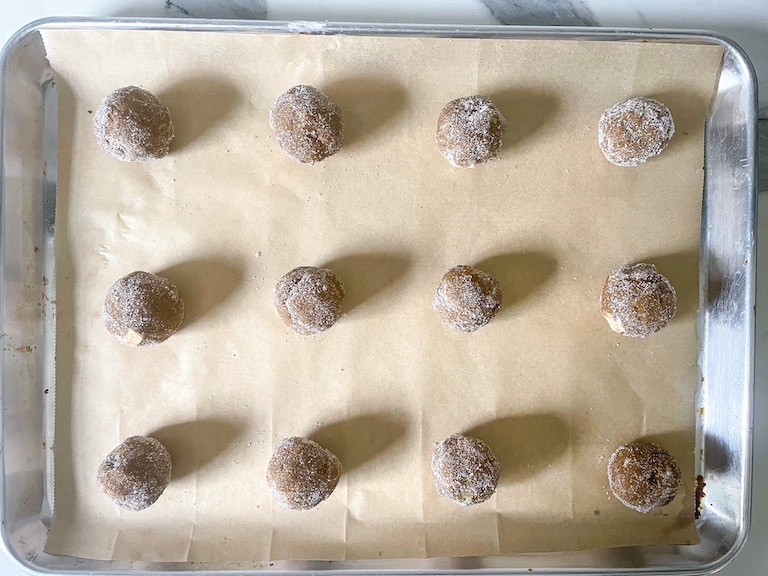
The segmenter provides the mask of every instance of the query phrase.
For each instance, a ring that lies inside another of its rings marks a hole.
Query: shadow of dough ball
[[[495,158],[502,145],[502,138],[506,128],[505,118],[489,98],[482,96],[470,96],[453,100],[446,105],[439,115],[436,136],[437,145],[441,153],[454,167],[472,167],[476,164]]]
[[[460,265],[447,271],[443,277],[434,295],[433,302],[433,308],[440,319],[445,326],[458,331],[467,332],[472,332],[489,323],[497,313],[501,305],[502,292],[498,281],[488,274],[470,266]]]
[[[143,510],[156,502],[171,481],[171,458],[165,447],[156,439],[149,437],[133,436],[128,438],[108,454],[99,467],[97,473],[97,485],[120,508],[135,511]]]
[[[135,271],[121,278],[110,287],[105,298],[102,316],[106,327],[121,343],[131,346],[141,346],[157,344],[167,339],[179,329],[184,317],[184,306],[177,289],[169,280],[144,271]]]
[[[626,506],[643,513],[665,506],[675,498],[681,486],[681,472],[673,457],[666,451],[654,443],[646,442],[634,442],[619,447],[610,457],[608,465],[608,476],[610,488],[615,497]]]
[[[293,437],[282,440],[276,447],[267,467],[267,482],[272,496],[281,507],[296,510],[307,510],[313,508],[330,496],[338,483],[341,473],[341,463],[333,453],[311,440],[299,437]]]
[[[135,86],[127,86],[114,91],[105,98],[94,114],[93,124],[98,144],[105,152],[122,161],[135,162],[162,158],[168,154],[170,143],[174,136],[174,129],[168,109],[158,98],[151,93]]]
[[[645,337],[660,330],[669,324],[676,314],[677,300],[675,291],[668,279],[657,272],[654,264],[640,263],[633,265],[620,267],[612,271],[607,278],[599,300],[601,313],[613,331],[631,337]]]
[[[270,111],[270,126],[279,145],[288,156],[303,163],[314,164],[336,153],[341,149],[345,134],[342,116],[340,108],[322,92],[311,86],[298,85],[288,90],[277,99]]]
[[[444,498],[458,505],[466,506],[484,502],[492,496],[496,489],[499,477],[499,464],[488,446],[479,439],[459,434],[455,434],[438,443],[433,453],[431,465],[434,483],[437,490]]]
[[[343,284],[332,270],[313,267],[299,267],[284,275],[278,282],[274,291],[274,304],[280,317],[291,329],[300,334],[307,335],[322,332],[331,327],[341,317],[345,292]]]
[[[667,146],[675,131],[675,125],[670,111],[664,104],[649,98],[636,97],[615,104],[603,112],[598,125],[598,143],[606,158],[615,165],[627,167],[636,166],[661,153]]]

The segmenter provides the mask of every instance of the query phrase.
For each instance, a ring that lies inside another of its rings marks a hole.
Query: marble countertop
[[[0,43],[4,43],[18,28],[35,19],[53,16],[101,16],[223,18],[246,19],[437,23],[456,24],[499,24],[674,28],[710,30],[725,35],[743,48],[753,63],[760,87],[759,106],[761,122],[759,128],[758,226],[758,246],[768,246],[768,4],[763,0],[512,0],[311,0],[0,0]],[[768,472],[768,358],[765,353],[768,340],[768,250],[758,250],[755,392],[755,436],[752,529],[747,545],[734,561],[720,573],[724,576],[749,576],[765,573],[768,556],[765,545],[768,540],[768,482],[760,481]],[[15,576],[26,574],[0,553],[0,575]]]

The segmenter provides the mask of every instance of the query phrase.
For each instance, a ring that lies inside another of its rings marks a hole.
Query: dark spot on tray
[[[44,394],[48,394],[49,393],[49,389],[45,389],[44,392]]]
[[[39,253],[39,247],[35,246],[34,249],[34,253]]]
[[[86,111],[90,114],[91,114],[94,112],[91,110]]]
[[[594,511],[594,515],[597,516],[601,515],[600,514],[600,510],[599,509],[595,509]]]
[[[695,491],[695,519],[699,519],[701,515],[702,505],[701,501],[706,495],[703,488],[707,487],[702,475],[697,475],[696,479],[697,481],[697,485]]]

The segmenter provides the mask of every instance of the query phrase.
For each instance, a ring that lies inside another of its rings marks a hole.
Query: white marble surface
[[[325,20],[334,21],[454,23],[472,24],[585,25],[701,29],[713,30],[727,36],[742,46],[753,62],[762,90],[760,101],[760,117],[768,119],[768,5],[765,0],[417,0],[48,0],[0,0],[0,44],[4,43],[14,31],[32,20],[52,16],[118,16]],[[765,480],[768,470],[768,356],[765,352],[768,345],[768,249],[758,250],[758,264],[756,358],[754,482],[752,528],[750,538],[744,550],[721,574],[725,576],[750,576],[766,573],[768,563],[768,484]],[[768,120],[760,122],[760,163],[758,221],[758,246],[768,247]],[[21,576],[25,573],[0,554],[0,575]]]

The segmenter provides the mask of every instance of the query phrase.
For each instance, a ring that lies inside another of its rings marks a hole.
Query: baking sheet
[[[364,558],[475,555],[696,541],[693,519],[693,400],[697,379],[696,319],[703,127],[722,52],[721,47],[665,44],[285,36],[190,33],[44,30],[59,95],[59,181],[56,230],[58,323],[55,512],[47,552],[97,558],[167,561]],[[116,278],[137,268],[160,273],[178,284],[190,317],[183,330],[160,347],[125,349],[105,333],[99,315],[104,292]],[[178,133],[171,156],[150,164],[124,164],[103,155],[93,140],[90,115],[106,92],[131,82],[151,90],[167,102]],[[647,340],[630,340],[611,333],[597,311],[597,297],[608,269],[637,259],[654,262],[679,291],[680,309],[674,324]],[[298,83],[314,84],[341,105],[349,137],[342,152],[316,166],[302,166],[281,154],[266,123],[268,107],[281,92]],[[312,512],[296,513],[272,507],[263,474],[274,442],[296,434],[315,438],[339,454],[346,473],[333,496]],[[129,434],[153,434],[168,446],[174,461],[174,480],[157,504],[138,515],[117,511],[95,488],[95,468],[106,453]],[[640,516],[610,498],[605,477],[606,459],[618,444],[641,436],[657,439],[681,462],[686,488],[671,506]],[[674,113],[678,134],[664,155],[634,170],[607,164],[596,144],[596,121],[603,109],[619,99],[641,94],[661,99]],[[500,160],[469,170],[454,169],[435,151],[434,122],[444,102],[473,92],[491,95],[509,122]],[[283,272],[302,264],[330,265],[348,285],[347,314],[331,331],[308,339],[288,332],[271,307],[271,288]],[[458,430],[487,440],[503,464],[498,494],[481,506],[460,509],[440,499],[431,484],[428,465],[433,443]],[[458,262],[477,265],[500,278],[505,297],[500,317],[476,334],[455,334],[441,327],[429,305],[441,273]]]

